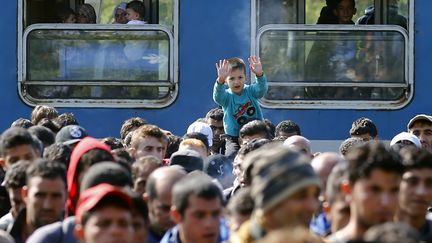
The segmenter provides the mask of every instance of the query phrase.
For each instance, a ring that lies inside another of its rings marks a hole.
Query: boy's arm
[[[262,98],[267,92],[268,88],[267,79],[263,72],[262,65],[260,61],[260,58],[255,56],[251,56],[248,60],[249,60],[249,63],[251,71],[255,74],[257,78],[255,83],[252,84],[250,88],[251,89],[251,93],[254,97],[258,98]]]
[[[221,85],[220,83],[216,81],[214,85],[213,92],[213,100],[219,105],[223,107],[224,107],[228,106],[226,104],[228,100],[228,94],[226,91],[225,85],[222,83]]]

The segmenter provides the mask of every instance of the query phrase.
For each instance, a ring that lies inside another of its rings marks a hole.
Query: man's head
[[[373,121],[370,119],[363,117],[361,117],[352,123],[352,126],[349,132],[351,137],[357,137],[361,138],[366,141],[371,140],[377,139],[378,133],[377,129]]]
[[[206,121],[212,130],[213,134],[213,141],[212,150],[214,151],[218,151],[222,145],[221,135],[225,134],[223,124],[223,110],[220,108],[214,108],[209,111],[206,115]]]
[[[405,169],[400,186],[399,197],[399,206],[401,213],[415,219],[425,219],[427,209],[432,201],[432,154],[424,149],[413,147],[405,147],[400,152]]]
[[[132,164],[132,178],[134,186],[133,185],[133,190],[141,195],[143,195],[146,191],[146,185],[149,177],[152,172],[158,168],[159,168],[163,166],[162,161],[157,158],[153,156],[145,156],[140,158]]]
[[[232,196],[228,203],[227,208],[227,215],[229,226],[232,232],[238,231],[242,223],[250,219],[254,208],[254,202],[251,196],[250,186],[245,188],[242,188]]]
[[[131,146],[129,149],[130,155],[136,159],[143,156],[152,155],[162,160],[164,159],[166,149],[168,141],[168,139],[164,132],[158,127],[154,125],[143,125],[134,131],[132,135],[131,142]]]
[[[22,199],[22,189],[26,184],[26,169],[29,167],[30,163],[29,161],[19,161],[14,164],[7,170],[4,181],[5,187],[8,193],[11,206],[10,212],[15,219],[22,208],[26,207]]]
[[[272,137],[270,133],[266,123],[264,121],[258,120],[254,120],[245,124],[240,130],[240,137],[239,141],[241,144],[241,146],[255,139],[271,139]]]
[[[8,129],[1,135],[0,142],[0,166],[7,168],[19,160],[25,160],[32,161],[40,157],[40,152],[39,143],[31,135],[26,129],[18,127],[13,127]]]
[[[411,134],[413,134],[419,138],[421,143],[422,147],[426,149],[430,152],[432,152],[432,116],[427,115],[423,114],[419,114],[421,115],[417,115],[410,120],[407,126],[408,130]]]
[[[61,220],[63,216],[67,192],[66,189],[66,171],[64,166],[60,163],[41,159],[31,164],[26,171],[26,179],[27,185],[23,188],[22,197],[26,205],[26,223],[30,230],[34,230],[42,226]]]
[[[170,213],[172,194],[172,189],[175,183],[185,176],[186,172],[178,168],[174,167],[163,167],[157,169],[149,176],[146,187],[146,192],[145,196],[149,210],[150,227],[153,232],[161,236],[170,228],[174,226],[174,221],[173,223],[170,217]]]
[[[241,94],[245,83],[246,81],[246,69],[244,61],[240,58],[234,57],[236,58],[232,58],[228,59],[228,60],[230,67],[230,72],[226,80],[225,80],[229,87],[232,92],[236,94]]]
[[[306,138],[302,136],[296,135],[294,135],[289,137],[284,141],[283,145],[289,148],[293,148],[298,150],[305,154],[306,155],[311,158],[313,158],[313,155],[311,149],[311,142]]]
[[[315,157],[311,162],[311,166],[312,166],[315,172],[320,178],[322,182],[322,192],[324,193],[326,189],[327,179],[333,168],[336,164],[341,162],[343,161],[339,154],[332,152],[324,152]]]
[[[223,198],[222,193],[218,186],[207,175],[199,174],[190,174],[177,183],[176,184],[173,189],[173,193],[171,213],[172,217],[180,227],[180,237],[183,242],[218,242],[220,219],[223,208]]]
[[[320,180],[313,170],[310,164],[310,158],[299,152],[282,146],[276,146],[272,144],[264,146],[248,155],[247,158],[254,161],[254,166],[252,170],[252,177],[251,194],[254,199],[256,215],[264,228],[269,231],[286,226],[308,226],[313,214],[319,207]]]
[[[207,148],[204,143],[200,140],[192,138],[188,138],[190,139],[185,139],[180,143],[178,151],[187,150],[193,150],[197,152],[203,158],[201,159],[206,159],[208,156],[209,152]]]
[[[120,130],[121,139],[124,140],[129,133],[134,131],[135,130],[139,127],[143,125],[148,124],[146,120],[140,117],[133,117],[124,121]]]
[[[352,19],[352,18],[356,13],[357,9],[355,7],[355,0],[336,0],[337,5],[336,3],[334,10],[333,8],[333,14],[337,17],[339,25],[340,24],[353,24]]]
[[[376,224],[387,222],[392,220],[398,206],[397,198],[398,196],[399,186],[404,168],[397,153],[388,149],[381,143],[373,142],[375,143],[367,143],[350,151],[345,157],[348,163],[348,171],[349,183],[347,191],[351,196],[351,218],[357,222],[362,228],[366,229]]]
[[[290,120],[283,120],[285,121],[281,121],[276,127],[275,133],[275,137],[284,138],[284,140],[291,136],[296,135],[301,135],[300,127],[294,122]]]
[[[31,117],[32,124],[37,125],[43,118],[54,119],[58,116],[58,114],[57,110],[53,107],[42,105],[38,105],[32,110]]]
[[[129,195],[122,191],[121,189],[108,184],[99,184],[97,186],[84,190],[80,196],[77,208],[77,214],[75,230],[75,235],[79,241],[88,243],[105,242],[133,243],[132,212],[132,201]]]

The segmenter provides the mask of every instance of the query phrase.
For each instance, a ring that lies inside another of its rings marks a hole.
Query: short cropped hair
[[[22,145],[31,145],[34,149],[39,151],[40,150],[39,145],[32,136],[26,129],[19,127],[13,127],[8,129],[1,135],[0,142],[0,156],[4,157],[6,154],[6,150]]]
[[[326,200],[327,201],[328,201],[330,205],[334,203],[336,201],[337,197],[337,196],[341,194],[341,186],[345,180],[348,180],[348,164],[344,161],[342,161],[335,165],[332,170],[328,177],[325,194]]]
[[[32,178],[37,177],[41,177],[45,179],[51,179],[51,180],[59,178],[60,179],[65,183],[65,189],[67,184],[66,179],[66,167],[62,164],[58,162],[46,160],[47,159],[40,159],[30,164],[26,171],[26,179],[27,185]]]
[[[206,119],[208,119],[210,118],[217,121],[221,121],[223,120],[223,116],[224,114],[222,109],[220,108],[214,108],[210,110],[209,110],[206,115]]]
[[[364,117],[362,117],[354,121],[350,130],[350,135],[353,136],[357,136],[367,134],[371,135],[372,138],[375,138],[378,134],[377,128],[372,120]]]
[[[128,134],[139,127],[140,127],[143,125],[148,124],[146,120],[142,118],[138,117],[133,117],[124,121],[120,130],[121,139],[124,140]]]
[[[231,70],[243,70],[246,76],[246,67],[244,62],[241,58],[235,57],[233,58],[228,59],[228,62],[230,66]]]
[[[4,183],[5,188],[10,189],[20,188],[26,185],[26,171],[30,164],[31,164],[29,161],[21,160],[11,166],[6,172]]]
[[[349,182],[353,185],[358,180],[362,178],[368,178],[372,172],[372,171],[377,169],[382,170],[386,172],[394,173],[400,175],[404,172],[404,167],[402,164],[400,156],[395,152],[388,148],[386,148],[384,144],[377,142],[370,142],[360,146],[352,149],[345,157],[345,158],[348,163],[348,170]]]
[[[72,153],[72,151],[70,147],[69,146],[62,143],[54,143],[44,149],[44,152],[43,157],[47,159],[52,161],[56,161],[61,163],[68,167],[70,161],[70,157]]]
[[[422,148],[418,148],[414,146],[407,146],[403,148],[402,148],[400,152],[399,153],[401,156],[403,165],[405,166],[405,170],[422,169],[432,169],[432,154],[428,151],[427,150]]]
[[[200,174],[192,174],[185,177],[176,183],[173,188],[172,193],[172,200],[173,206],[175,206],[179,213],[183,216],[185,212],[189,205],[189,199],[192,195],[208,200],[216,199],[220,200],[221,205],[223,205],[223,198],[222,193],[218,186],[213,182],[209,176]]]
[[[63,127],[70,125],[79,125],[79,124],[73,113],[67,112],[68,113],[63,113],[58,116],[54,121],[60,129]]]
[[[299,125],[294,122],[295,121],[287,120],[283,120],[285,121],[281,121],[276,127],[275,132],[275,137],[277,137],[281,136],[280,132],[291,133],[296,133],[296,135],[301,135],[301,131]]]
[[[143,2],[136,0],[129,2],[126,6],[126,8],[130,8],[131,9],[140,15],[140,18],[143,19],[145,15],[145,6]]]
[[[245,124],[240,130],[240,137],[242,138],[246,136],[252,136],[256,134],[261,134],[261,133],[265,135],[265,138],[270,139],[272,138],[267,125],[264,121],[258,120],[254,120]]]

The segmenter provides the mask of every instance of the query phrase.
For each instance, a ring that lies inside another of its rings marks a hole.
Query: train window
[[[166,106],[173,102],[177,94],[177,75],[175,63],[177,59],[177,35],[176,30],[177,21],[174,17],[177,4],[175,0],[145,0],[147,13],[151,13],[145,22],[152,24],[135,25],[109,24],[113,22],[113,8],[122,1],[113,0],[90,0],[85,2],[91,4],[95,9],[99,24],[56,24],[45,22],[34,23],[22,29],[19,60],[19,92],[25,102],[32,105],[39,104],[52,104],[58,106],[83,106],[118,107],[143,107],[156,108]],[[69,6],[73,7],[72,2],[79,7],[79,1],[71,0]]]
[[[326,2],[309,0],[303,1],[279,1],[281,5],[277,14],[265,13],[276,18],[273,22],[263,20],[259,11],[267,0],[256,0],[252,9],[256,8],[255,25],[251,27],[254,41],[252,44],[253,52],[260,56],[269,81],[269,91],[262,101],[263,106],[275,108],[374,109],[397,109],[408,103],[413,93],[412,46],[413,41],[412,32],[409,28],[409,3],[405,1],[388,0],[362,1],[356,1],[357,13],[352,19],[351,24],[338,24],[329,18],[325,20],[327,24],[314,24],[320,22],[327,6],[321,6]],[[297,11],[296,18],[285,21],[282,13],[287,13],[291,11]],[[362,18],[364,22],[353,24]],[[366,14],[358,8],[367,9]]]

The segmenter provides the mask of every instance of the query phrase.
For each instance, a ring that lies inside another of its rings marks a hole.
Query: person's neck
[[[358,222],[359,221],[351,218],[348,224],[343,228],[341,230],[337,232],[337,235],[344,240],[348,241],[353,240],[357,240],[362,239],[362,238],[364,234],[367,230],[368,228],[365,227]]]
[[[418,230],[421,230],[422,228],[426,223],[426,215],[420,215],[416,216],[410,215],[409,214],[399,210],[396,216],[396,220],[402,222],[406,223]]]

